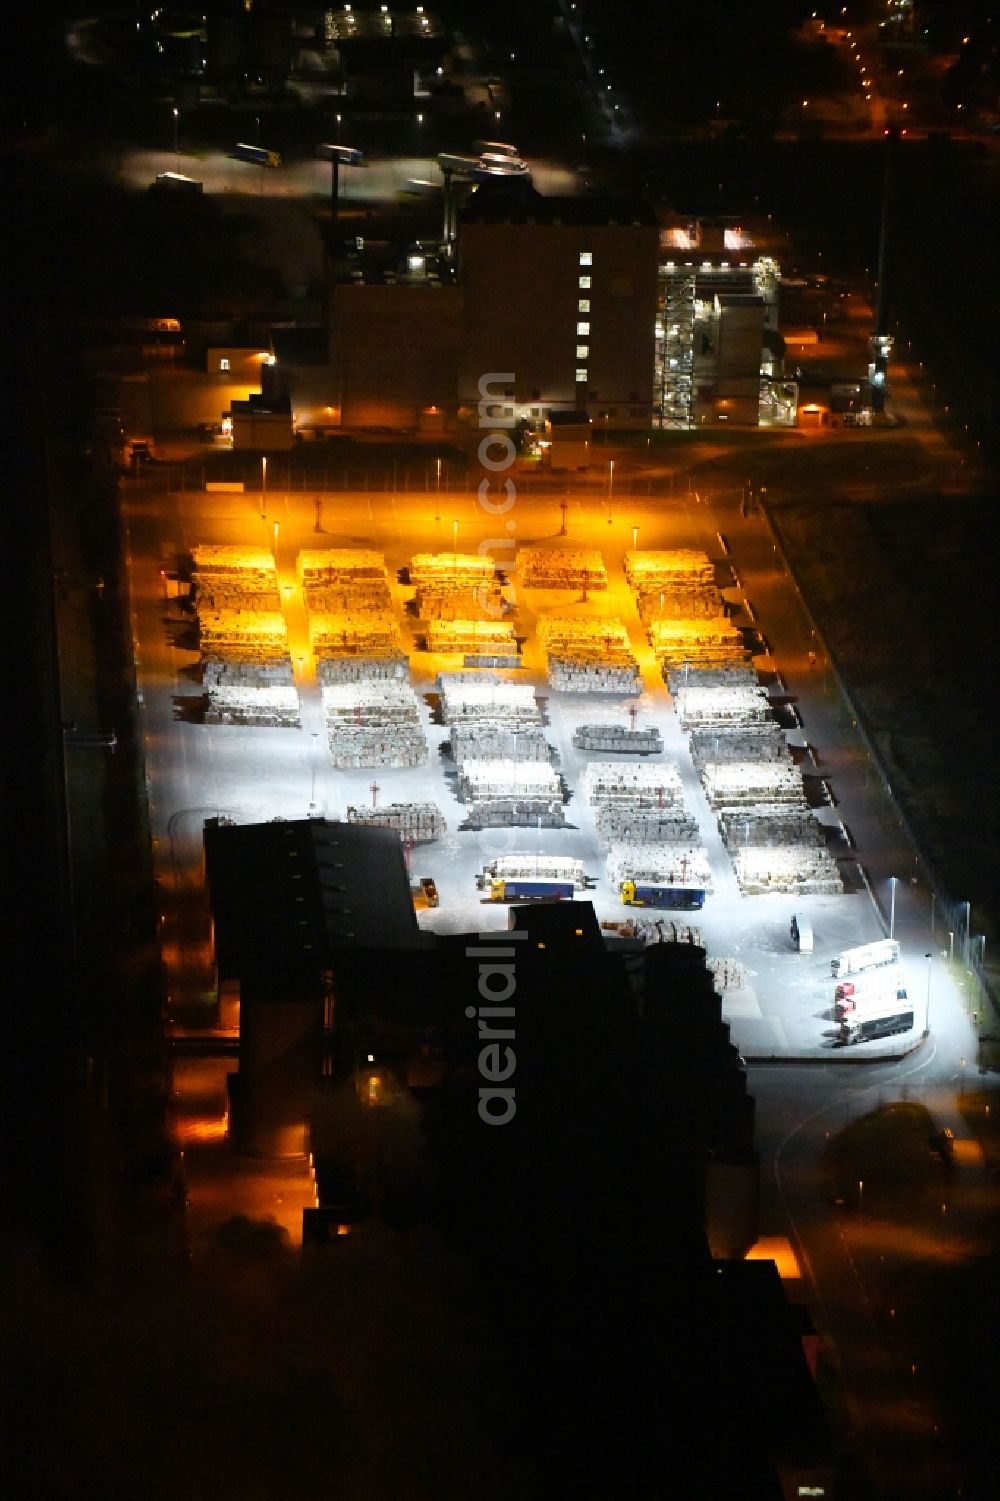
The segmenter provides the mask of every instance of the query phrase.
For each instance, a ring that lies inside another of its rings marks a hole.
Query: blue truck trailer
[[[573,899],[575,888],[573,881],[522,877],[511,879],[494,878],[490,883],[490,901],[497,902],[538,899]]]
[[[706,893],[705,888],[670,885],[661,885],[626,880],[620,884],[620,895],[623,905],[642,906],[671,910],[698,910],[704,907]]]

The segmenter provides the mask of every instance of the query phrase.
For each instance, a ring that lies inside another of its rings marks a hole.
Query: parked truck
[[[538,878],[519,877],[510,879],[496,878],[490,882],[490,893],[488,900],[492,902],[503,902],[519,900],[545,900],[572,899],[575,893],[574,883],[570,880],[557,880]]]
[[[900,943],[893,939],[885,939],[845,950],[834,957],[831,963],[831,971],[834,977],[852,974],[882,966],[898,963],[900,956]]]
[[[834,1017],[836,1021],[856,1020],[878,1013],[891,1006],[904,1007],[908,1004],[908,995],[906,989],[893,987],[888,990],[858,995],[834,1002]]]
[[[704,906],[706,893],[704,888],[673,885],[662,885],[627,880],[620,883],[620,895],[623,905],[644,906],[672,910],[697,910]]]
[[[242,143],[237,143],[232,154],[235,159],[269,167],[279,167],[282,159],[280,153],[254,144]]]
[[[879,1010],[842,1021],[839,1028],[839,1041],[841,1045],[851,1045],[909,1031],[914,1026],[914,1011],[907,1003],[896,1002]]]
[[[898,991],[902,983],[902,971],[899,965],[893,964],[858,973],[853,980],[843,980],[836,985],[834,995],[834,1003],[843,1003],[851,1010],[859,1001],[868,1001],[883,996],[890,996]]]

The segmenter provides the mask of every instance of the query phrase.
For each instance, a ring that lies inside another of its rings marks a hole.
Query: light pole
[[[179,155],[179,111],[177,107],[173,107],[172,111],[173,121],[173,147],[175,158],[175,165]]]
[[[898,883],[898,878],[892,876],[889,878],[890,890],[890,904],[889,937],[891,940],[894,936],[894,929],[895,907],[896,887]]]
[[[932,968],[932,952],[924,954],[927,961],[927,986],[926,995],[924,1036],[929,1035],[930,1031],[931,986]]]
[[[954,930],[948,930],[949,944],[949,961],[953,963],[954,955]]]
[[[863,1214],[863,1186],[864,1188],[863,1180],[859,1179],[858,1184],[858,1192],[859,1196],[858,1200],[859,1216]]]
[[[262,520],[266,520],[266,511],[265,507],[266,499],[267,461],[266,455],[261,457],[261,489],[260,516]]]
[[[633,550],[637,550],[638,544],[639,528],[637,525],[633,525],[632,530],[632,542]]]
[[[968,900],[959,904],[960,908],[964,909],[963,946],[963,961],[968,968],[970,957],[970,936],[971,914],[971,904]]]
[[[607,522],[610,527],[612,523],[613,478],[614,464],[613,459],[608,466],[608,511]]]
[[[454,519],[452,523],[453,541],[453,559],[457,559],[457,548],[458,520]]]
[[[318,737],[318,732],[312,732],[311,737],[312,743],[310,794],[310,799],[309,806],[310,812],[314,811],[315,807],[316,765],[316,756]]]

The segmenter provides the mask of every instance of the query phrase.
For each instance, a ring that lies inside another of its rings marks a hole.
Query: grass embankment
[[[776,447],[760,458],[772,513],[815,616],[888,767],[891,781],[931,862],[955,900],[973,900],[972,930],[986,932],[989,955],[1000,909],[1000,879],[994,853],[1000,838],[1000,754],[987,707],[990,698],[989,647],[996,631],[993,606],[994,502],[988,490],[944,494],[942,481],[952,486],[958,472],[939,473],[919,444],[899,433],[867,434],[853,442]],[[738,479],[732,460],[724,458],[710,466],[712,474]]]

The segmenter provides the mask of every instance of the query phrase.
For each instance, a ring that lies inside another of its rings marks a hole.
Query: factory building
[[[653,346],[657,290],[657,229],[649,208],[630,201],[543,198],[526,183],[502,182],[475,190],[464,211],[456,266],[421,245],[400,254],[367,244],[330,269],[329,315],[334,407],[343,426],[433,430],[477,419],[481,377],[511,373],[513,384],[493,379],[490,392],[504,399],[508,415],[541,427],[550,413],[582,412],[595,428],[649,428],[654,415]]]
[[[667,226],[660,231],[659,293],[656,316],[655,359],[657,402],[656,426],[681,429],[735,423],[742,425],[794,425],[797,399],[795,384],[783,379],[783,342],[778,331],[779,266],[769,257],[752,257],[752,246],[741,227],[696,220]]]
[[[474,193],[464,213],[460,245],[460,278],[463,294],[463,340],[457,392],[462,408],[475,410],[483,372],[513,372],[513,383],[505,388],[514,417],[539,423],[551,412],[585,411],[595,428],[649,428],[653,414],[653,343],[657,290],[657,227],[649,206],[629,199],[544,198],[530,187]]]

